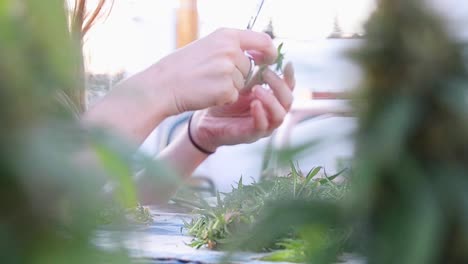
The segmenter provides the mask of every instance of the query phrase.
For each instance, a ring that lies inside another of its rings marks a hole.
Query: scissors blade
[[[249,24],[248,22],[247,29],[250,30],[251,30],[255,24],[260,13],[263,7],[264,3],[265,0],[259,0],[258,5],[254,14],[250,19]]]

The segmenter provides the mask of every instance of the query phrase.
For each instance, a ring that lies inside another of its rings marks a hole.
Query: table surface
[[[189,221],[192,215],[181,213],[162,211],[159,209],[150,209],[154,219],[153,224],[145,225],[134,225],[131,230],[121,231],[110,228],[102,230],[97,233],[96,243],[101,247],[109,249],[113,249],[117,247],[125,247],[134,258],[145,260],[145,263],[154,263],[177,264],[181,263],[190,264],[203,264],[220,263],[227,253],[211,250],[205,248],[195,249],[187,245],[191,242],[192,237],[188,236],[184,227],[184,220]],[[265,253],[241,252],[236,252],[232,257],[228,263],[267,264],[272,262],[261,261],[260,258],[266,255]],[[350,258],[345,264],[362,264],[363,262],[357,259]]]

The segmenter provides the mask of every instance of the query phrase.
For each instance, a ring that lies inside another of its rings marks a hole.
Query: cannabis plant
[[[243,185],[242,177],[232,192],[224,194],[217,194],[216,204],[211,204],[200,196],[194,196],[182,198],[182,195],[175,199],[179,204],[195,208],[194,213],[198,216],[186,225],[187,232],[195,238],[190,245],[196,248],[206,246],[211,249],[218,248],[231,248],[237,246],[256,223],[264,216],[266,208],[272,204],[292,199],[302,201],[320,200],[325,201],[339,201],[345,196],[348,186],[346,181],[339,183],[333,182],[341,173],[328,177],[322,167],[313,168],[305,175],[291,162],[291,174],[283,176],[271,176],[251,185]],[[285,226],[284,232],[270,244],[259,248],[252,244],[246,244],[241,248],[246,250],[275,251],[265,259],[279,261],[288,261],[303,262],[308,252],[307,243],[298,233],[295,225]],[[328,243],[327,239],[333,235],[334,230],[327,230],[321,239],[320,243]],[[347,233],[342,232],[342,242],[346,241]]]
[[[77,110],[72,95],[85,84],[78,75],[81,64],[80,43],[70,35],[63,0],[44,1],[18,0],[0,1],[0,125],[0,212],[0,258],[3,263],[128,263],[129,259],[124,250],[104,251],[94,243],[94,235],[100,227],[100,217],[109,204],[117,204],[124,208],[135,208],[137,199],[132,177],[135,148],[107,132],[91,128],[84,129],[76,117]],[[138,158],[143,165],[157,175],[157,166],[149,158]],[[118,186],[112,196],[104,196],[103,188],[109,181]],[[84,157],[94,156],[96,163],[88,163]],[[138,214],[144,216],[144,211]]]
[[[353,231],[348,244],[351,251],[365,256],[368,263],[468,263],[468,166],[468,75],[467,62],[463,55],[466,48],[448,33],[441,18],[421,0],[380,0],[375,11],[366,26],[366,36],[363,45],[351,55],[363,70],[363,79],[354,99],[354,106],[358,115],[359,129],[356,134],[356,150],[349,196],[338,203],[288,201],[275,205],[263,221],[259,221],[249,239],[257,243],[267,243],[286,225],[293,223],[302,225],[303,237],[313,241],[332,225]],[[307,261],[311,263],[334,263],[339,253],[336,237],[328,246],[318,247]],[[308,243],[309,249],[316,249],[318,244]]]
[[[449,34],[440,18],[421,0],[381,0],[375,13],[367,24],[367,38],[362,49],[353,55],[364,71],[364,79],[356,105],[359,112],[359,131],[357,135],[356,171],[355,202],[355,213],[360,216],[363,253],[368,256],[368,263],[468,263],[468,154],[468,68],[463,56],[464,47]]]

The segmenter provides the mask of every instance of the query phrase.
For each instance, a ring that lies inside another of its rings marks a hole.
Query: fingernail
[[[293,64],[290,62],[288,62],[284,68],[284,71],[285,75],[287,74],[291,76],[293,76],[295,71]]]

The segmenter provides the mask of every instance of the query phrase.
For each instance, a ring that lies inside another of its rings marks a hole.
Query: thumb
[[[249,30],[239,30],[239,34],[238,34],[240,46],[242,50],[249,51],[249,54],[256,58],[261,59],[266,64],[272,64],[276,60],[277,54],[277,49],[274,44],[271,38],[268,34],[264,33],[256,32]],[[252,51],[255,54],[251,54]]]
[[[266,58],[265,54],[259,51],[253,50],[247,50],[246,52],[252,57],[255,62],[256,65],[260,65],[269,64],[267,63],[271,61],[267,58]]]

